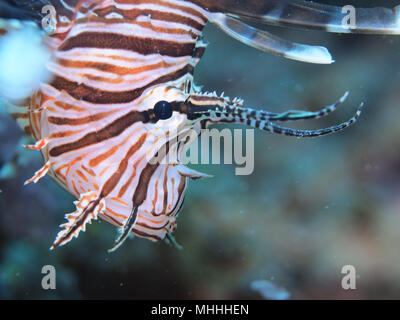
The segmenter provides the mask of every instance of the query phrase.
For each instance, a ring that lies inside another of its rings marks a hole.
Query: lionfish
[[[361,113],[362,104],[350,120],[335,126],[316,130],[295,130],[275,123],[294,120],[320,118],[334,111],[345,99],[347,94],[334,104],[315,112],[293,110],[283,113],[277,113],[244,107],[241,99],[232,99],[212,93],[204,93],[193,82],[194,69],[205,51],[206,44],[202,39],[202,31],[207,22],[214,23],[229,35],[249,46],[291,59],[313,63],[333,63],[332,57],[326,48],[293,43],[250,25],[245,21],[342,33],[400,34],[400,8],[355,8],[355,23],[350,26],[343,23],[345,16],[341,7],[296,0],[67,0],[9,0],[0,4],[1,14],[0,35],[5,35],[13,29],[22,27],[26,21],[40,23],[43,18],[42,7],[49,4],[55,8],[56,29],[44,36],[44,41],[51,51],[52,57],[46,67],[53,77],[22,102],[4,101],[5,105],[17,122],[37,143],[26,148],[41,151],[46,164],[25,183],[37,182],[47,174],[51,175],[63,188],[77,198],[75,211],[66,215],[66,220],[50,249],[63,245],[86,229],[87,222],[100,218],[122,229],[111,251],[119,247],[130,234],[156,241],[163,239],[174,241],[171,233],[175,230],[177,216],[182,207],[188,180],[207,176],[180,163],[180,155],[188,141],[186,133],[191,129],[198,133],[212,124],[228,122],[242,124],[274,133],[298,137],[315,137],[343,130],[355,122]],[[148,161],[164,150],[167,156],[175,143],[178,150],[177,156],[164,163]],[[172,135],[168,132],[175,132],[180,136],[177,143]]]

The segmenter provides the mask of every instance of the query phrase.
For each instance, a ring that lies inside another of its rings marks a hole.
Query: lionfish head
[[[195,90],[191,92],[187,92],[176,87],[170,86],[161,86],[151,90],[147,96],[145,101],[148,112],[149,121],[155,133],[161,132],[175,138],[179,135],[181,141],[186,139],[187,133],[191,129],[195,129],[196,135],[200,134],[199,129],[205,129],[209,124],[222,123],[234,123],[247,125],[251,127],[267,131],[273,133],[299,137],[315,137],[343,130],[353,124],[358,118],[362,112],[363,104],[361,104],[352,118],[347,121],[337,125],[316,130],[303,130],[293,129],[279,125],[275,122],[281,122],[320,118],[325,116],[336,110],[336,108],[347,99],[348,91],[336,102],[317,111],[297,110],[292,110],[281,113],[277,113],[263,110],[244,107],[242,99],[237,98],[231,99],[223,94],[217,95],[216,93],[202,92]],[[173,132],[177,134],[170,134]]]

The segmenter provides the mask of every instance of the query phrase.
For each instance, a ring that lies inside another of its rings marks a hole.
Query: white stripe
[[[107,57],[101,57],[93,55],[87,54],[79,56],[80,55],[71,55],[70,52],[57,52],[55,56],[59,59],[63,59],[71,61],[77,61],[99,63],[104,63],[109,64],[116,67],[131,68],[131,69],[155,64],[162,62],[165,62],[165,64],[180,64],[188,63],[189,59],[188,57],[173,57],[161,56],[157,54],[147,56],[146,55],[147,59],[132,61],[133,62]],[[122,59],[121,53],[114,49],[114,55],[119,54]],[[74,52],[77,53],[77,51]]]
[[[152,38],[160,40],[170,41],[184,43],[196,43],[196,39],[193,39],[189,33],[180,34],[174,33],[163,33],[147,28],[139,26],[141,25],[130,23],[116,23],[110,24],[98,22],[89,22],[85,24],[78,24],[73,27],[69,33],[68,37],[73,37],[86,32],[98,32],[99,34],[110,33],[116,34],[124,36],[134,36],[138,38]]]

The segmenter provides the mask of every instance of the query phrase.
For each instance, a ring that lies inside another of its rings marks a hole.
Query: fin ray
[[[122,227],[122,231],[120,235],[113,246],[113,247],[108,250],[109,253],[116,251],[119,247],[123,244],[130,234],[136,222],[137,218],[138,209],[138,205],[135,204],[133,209],[132,210],[131,214],[127,220],[125,225]]]
[[[37,171],[35,173],[32,178],[25,181],[24,185],[26,185],[32,183],[36,183],[47,174],[51,166],[51,162],[49,161],[47,161],[43,167]]]
[[[330,64],[334,62],[330,53],[325,47],[319,46],[314,46],[301,44],[282,39],[268,32],[257,29],[227,15],[219,13],[216,13],[211,15],[210,21],[219,26],[224,32],[241,42],[257,49],[290,59],[305,62],[321,64]]]
[[[76,209],[74,212],[65,215],[65,217],[68,221],[59,227],[65,228],[59,232],[53,244],[50,249],[52,250],[57,247],[65,244],[74,238],[78,237],[78,236],[81,231],[86,232],[86,224],[89,223],[90,224],[92,220],[97,220],[99,213],[102,213],[105,209],[105,203],[104,199],[98,199],[96,192],[91,191],[84,194],[82,194],[79,200],[74,202]]]

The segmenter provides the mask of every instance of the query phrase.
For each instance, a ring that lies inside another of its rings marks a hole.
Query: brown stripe
[[[61,138],[70,136],[74,134],[76,134],[82,132],[82,130],[78,130],[74,131],[65,131],[53,132],[49,137],[49,139],[57,138]]]
[[[56,62],[65,67],[72,68],[91,68],[106,72],[112,73],[120,75],[132,75],[160,68],[167,68],[175,64],[169,64],[164,61],[153,64],[144,65],[139,67],[130,68],[117,66],[112,64],[95,62],[83,61],[73,61],[64,59],[60,59]]]
[[[195,42],[186,42],[182,43],[171,41],[149,38],[121,35],[116,33],[94,32],[83,32],[74,37],[69,38],[62,44],[58,50],[65,51],[75,48],[84,48],[119,49],[133,51],[143,55],[157,54],[174,57],[191,56],[195,46]]]
[[[78,168],[76,171],[76,173],[86,182],[88,182],[88,180],[84,174],[83,175],[83,171],[82,173]]]
[[[143,87],[128,91],[114,92],[105,91],[88,86],[84,84],[67,80],[59,76],[56,76],[51,84],[52,86],[60,91],[64,90],[73,97],[78,100],[82,100],[93,103],[102,104],[111,104],[128,103],[133,101],[139,97],[147,88],[158,84],[176,80],[180,78],[189,72],[193,72],[193,66],[191,69],[188,65],[183,68],[175,72],[162,76],[146,85]]]
[[[15,120],[22,118],[23,119],[28,119],[29,117],[28,113],[11,113],[12,118]]]
[[[74,142],[58,146],[51,149],[49,153],[51,156],[56,157],[64,153],[68,152],[88,146],[94,144],[99,143],[103,141],[119,135],[129,127],[136,122],[140,121],[144,123],[148,122],[148,116],[147,112],[130,111],[131,112],[114,121],[102,129],[100,130],[89,133],[80,139]]]
[[[100,120],[106,117],[111,114],[115,113],[116,110],[111,110],[113,111],[103,112],[99,113],[85,117],[79,118],[63,118],[50,116],[47,118],[50,123],[57,125],[68,125],[72,126],[76,125],[80,125]]]
[[[28,135],[32,135],[32,133],[33,133],[31,128],[29,124],[27,127],[26,125],[23,129],[23,131],[26,132],[24,133]]]
[[[97,156],[89,161],[89,166],[91,167],[95,167],[102,162],[107,159],[111,156],[119,149],[120,145],[115,145],[110,149],[103,153]]]
[[[142,231],[135,229],[135,226],[132,230],[132,233],[141,237],[151,239],[156,241],[161,240],[162,240],[162,238],[155,235],[151,235]],[[107,217],[105,218],[111,220],[114,224],[118,226],[122,226],[123,224],[119,221],[108,214],[103,216]],[[110,211],[112,210],[107,209]]]
[[[120,77],[119,77],[116,79],[112,79],[104,77],[91,75],[89,74],[85,74],[82,76],[89,80],[106,83],[116,84],[120,84],[120,83],[124,82],[124,79]]]
[[[200,101],[198,102],[210,101],[210,104],[216,105],[218,102],[224,103],[226,102],[226,98],[216,96],[212,96],[200,95],[191,95],[190,97],[190,101]]]
[[[129,150],[125,156],[121,161],[117,170],[107,181],[104,185],[101,193],[100,198],[103,198],[107,196],[115,187],[126,170],[128,163],[129,160],[134,154],[143,144],[144,143],[147,136],[147,134],[142,134],[138,140]]]
[[[187,73],[191,74],[192,76],[194,73],[194,67],[193,66],[189,64],[188,66],[187,64]]]
[[[154,1],[155,3],[159,3],[163,5],[167,6],[171,8],[181,10],[192,15],[196,16],[201,19],[206,23],[208,19],[207,18],[206,16],[205,16],[199,11],[195,9],[181,5],[174,4],[170,3],[167,1]],[[146,2],[148,2],[147,0]]]
[[[79,216],[74,222],[74,224],[68,231],[68,232],[55,242],[54,241],[53,247],[57,247],[58,246],[62,243],[64,243],[72,239],[74,232],[78,229],[86,222],[89,215],[95,210],[97,205],[99,204],[99,200],[95,200],[90,202]]]
[[[181,179],[178,188],[177,193],[178,191],[178,198],[173,209],[170,211],[169,215],[175,215],[178,213],[182,206],[179,206],[179,209],[178,207],[183,201],[183,199],[185,195],[186,186],[186,182],[187,178],[183,176],[181,176]]]
[[[272,0],[265,1],[257,0],[248,0],[244,1],[232,0],[189,0],[193,3],[203,8],[208,11],[213,12],[236,13],[236,14],[245,13],[247,17],[253,17],[254,14],[257,13],[261,15],[266,15],[274,9],[279,8],[286,5],[292,1]],[[314,16],[318,16],[318,12],[316,11]],[[301,6],[307,6],[307,4],[302,4]]]
[[[128,188],[129,187],[131,186],[132,181],[134,177],[134,175],[131,175],[126,182],[121,188],[118,194],[119,199],[120,198],[124,195]],[[136,170],[136,165],[132,168],[135,170]],[[136,171],[135,172],[136,174]]]
[[[69,6],[73,8],[75,8],[78,4],[81,1],[79,0],[64,0],[65,3]]]
[[[57,19],[58,18],[62,16],[66,16],[70,21],[73,21],[75,15],[74,12],[71,11],[65,7],[64,6],[60,1],[52,1],[52,5],[55,7],[57,15]]]
[[[156,231],[165,229],[165,228],[169,223],[169,221],[167,221],[162,225],[157,227],[153,226],[151,226],[145,223],[137,222],[136,225],[140,226],[147,229],[154,230]]]

